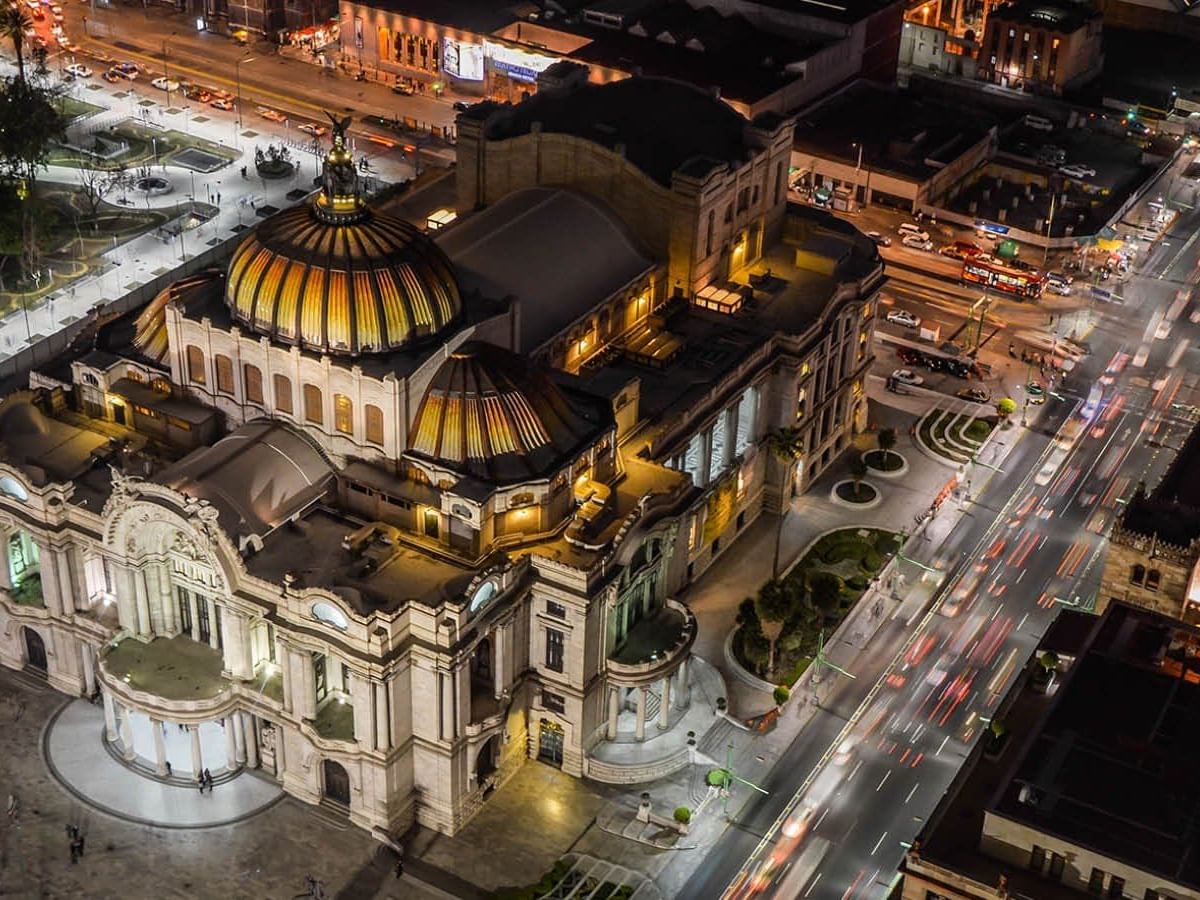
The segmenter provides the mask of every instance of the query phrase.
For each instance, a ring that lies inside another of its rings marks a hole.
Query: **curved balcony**
[[[622,643],[608,656],[607,669],[615,682],[630,685],[644,684],[667,675],[688,656],[697,634],[696,618],[687,606],[669,598],[659,610],[638,622],[629,632]]]
[[[222,715],[234,706],[234,683],[222,676],[223,661],[220,651],[186,637],[156,638],[148,643],[127,639],[105,650],[99,658],[98,675],[105,689],[123,704],[148,713],[169,715],[172,721],[206,720]]]

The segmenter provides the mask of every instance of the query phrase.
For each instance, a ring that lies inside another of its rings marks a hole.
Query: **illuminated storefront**
[[[559,58],[533,53],[497,42],[485,40],[483,46],[486,63],[486,91],[488,96],[498,100],[518,102],[525,96],[535,92],[537,76]]]

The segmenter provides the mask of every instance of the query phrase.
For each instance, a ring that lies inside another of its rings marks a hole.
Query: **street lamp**
[[[170,40],[177,36],[177,32],[173,32],[162,40],[162,51],[164,71],[164,79],[169,80],[169,75],[167,61],[167,46]],[[168,100],[169,98],[169,90],[168,93]]]
[[[240,90],[240,65],[244,63],[249,63],[255,61],[255,57],[239,58],[235,63],[235,74],[237,97],[237,126],[240,132],[242,126],[242,100]]]

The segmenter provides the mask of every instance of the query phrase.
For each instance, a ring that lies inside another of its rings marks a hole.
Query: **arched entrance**
[[[323,795],[326,799],[348,808],[350,804],[350,782],[348,774],[344,767],[335,760],[323,760]]]
[[[547,719],[541,719],[539,732],[538,759],[552,765],[561,767],[563,760],[564,729],[560,725]]]
[[[500,747],[500,735],[496,734],[489,738],[479,750],[476,762],[476,782],[481,784],[498,770]]]
[[[25,643],[27,660],[26,667],[44,675],[47,673],[47,657],[45,645],[41,636],[35,631],[27,627],[22,628]]]

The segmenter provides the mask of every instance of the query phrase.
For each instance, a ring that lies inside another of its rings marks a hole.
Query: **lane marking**
[[[888,779],[890,775],[890,769],[884,775],[876,789],[876,793],[880,791]]]
[[[886,830],[881,836],[879,840],[871,852],[872,857],[876,853],[882,844],[888,833]]]

